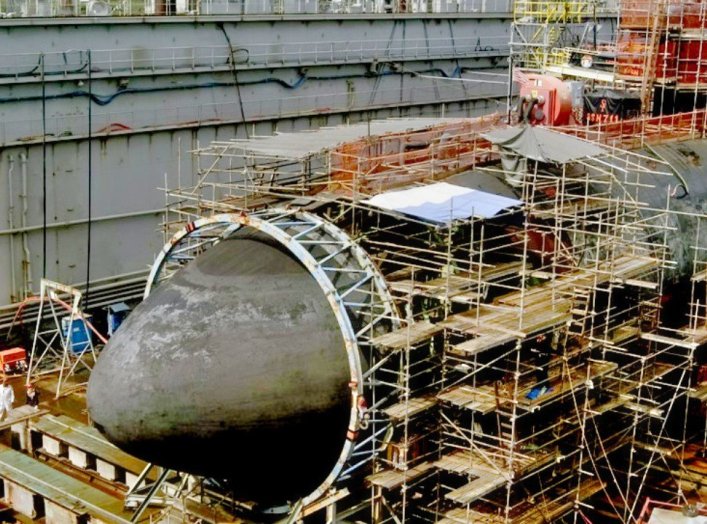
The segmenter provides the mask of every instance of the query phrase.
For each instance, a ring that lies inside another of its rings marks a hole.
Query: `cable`
[[[398,109],[399,116],[403,117],[402,110],[402,106],[404,98],[404,81],[405,75],[400,75],[399,88],[399,99],[400,105]],[[400,22],[402,22],[402,38],[401,42],[402,48],[402,54],[405,55],[406,28],[406,20],[404,19]]]
[[[381,75],[377,70],[373,69],[371,72],[372,75],[375,75],[376,79],[374,82],[374,85],[370,95],[368,105],[370,106],[374,105],[374,101],[379,87]],[[393,26],[387,43],[385,48],[385,52],[384,57],[390,57],[390,48],[397,28],[398,22],[397,18],[393,22]]]
[[[455,62],[456,66],[453,75],[454,78],[458,74],[459,78],[461,78],[462,69],[460,65],[459,59],[456,52],[456,44],[453,26],[452,21],[453,20],[449,19],[447,20],[452,44],[452,48],[455,56]],[[462,87],[465,97],[469,97],[467,87],[463,82]],[[480,36],[477,42],[477,47],[480,43]]]
[[[256,80],[236,82],[214,82],[144,88],[131,88],[121,89],[109,95],[102,95],[91,92],[80,90],[46,96],[5,97],[0,99],[0,103],[9,103],[65,99],[69,98],[90,97],[93,103],[99,106],[106,106],[120,96],[125,94],[148,93],[183,90],[223,87],[234,87],[276,83],[285,88],[292,90],[300,88],[308,80],[316,81],[337,80],[371,77],[371,74],[356,73],[352,74],[313,76],[301,73],[296,80],[291,83],[276,77],[268,77]],[[391,70],[375,73],[377,78],[398,75],[409,75],[424,78],[433,78],[429,76],[424,76],[428,73],[437,73],[440,79],[449,79],[459,81],[475,81],[471,79],[461,79],[457,77],[463,72],[472,72],[480,74],[495,74],[484,72],[478,72],[473,68],[456,69],[450,74],[439,68],[433,68],[417,71],[404,69],[398,70]]]
[[[13,78],[34,76],[38,70],[41,70],[44,76],[46,73],[44,63],[44,53],[39,58],[36,66],[28,70],[15,73],[0,73],[0,78]],[[54,74],[63,75],[81,73],[85,68],[87,64],[83,64],[82,66],[72,70],[65,69],[59,72],[55,72]],[[65,65],[68,65],[68,61],[66,56],[67,50],[61,53]]]
[[[47,146],[46,139],[47,135],[46,120],[46,93],[45,70],[45,56],[43,52],[40,58],[41,63],[42,94],[41,92],[42,107],[42,197],[43,220],[42,233],[43,259],[42,274],[42,278],[47,278]]]
[[[230,60],[231,70],[236,88],[242,124],[245,132],[246,138],[250,138],[245,116],[242,94],[240,88],[235,60],[234,51],[230,38],[224,26],[223,22],[218,22],[218,26],[222,32],[227,42],[230,56]]]
[[[86,272],[85,299],[84,304],[88,309],[90,293],[90,273],[91,251],[92,209],[92,96],[92,76],[91,63],[92,61],[91,50],[88,50],[87,60],[88,68],[88,90],[89,94],[88,101],[88,126],[87,141],[88,147],[87,198],[87,239]]]

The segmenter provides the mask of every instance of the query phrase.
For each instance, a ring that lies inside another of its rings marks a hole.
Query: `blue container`
[[[118,328],[127,317],[131,310],[123,301],[119,303],[112,304],[107,307],[107,316],[108,332],[109,336],[112,336]]]
[[[93,340],[92,333],[86,325],[84,320],[80,318],[74,318],[71,324],[71,328],[69,333],[69,317],[62,317],[62,329],[64,336],[69,338],[69,349],[75,354],[81,354],[90,348]],[[89,320],[90,322],[90,316],[87,316]]]

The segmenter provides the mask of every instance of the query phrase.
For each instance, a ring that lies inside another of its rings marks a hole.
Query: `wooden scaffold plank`
[[[384,489],[391,490],[399,488],[406,483],[414,481],[432,469],[433,469],[433,462],[424,462],[412,468],[405,470],[384,470],[373,474],[366,477],[366,481],[370,484]]]
[[[420,321],[379,336],[372,339],[371,343],[375,346],[386,348],[393,351],[403,349],[409,345],[413,346],[430,338],[443,331],[443,326],[439,324],[434,324],[428,321]]]
[[[459,504],[465,505],[478,499],[500,487],[506,484],[506,480],[504,476],[497,474],[486,472],[478,472],[478,477],[466,484],[446,494],[445,497]]]
[[[383,410],[386,415],[391,419],[396,421],[405,419],[407,417],[412,417],[426,411],[436,405],[438,400],[433,396],[421,397],[411,398],[393,405]]]

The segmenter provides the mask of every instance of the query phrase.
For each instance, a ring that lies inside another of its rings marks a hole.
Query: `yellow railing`
[[[514,18],[516,22],[524,20],[532,20],[536,22],[579,22],[588,17],[593,15],[595,2],[592,0],[516,0],[514,3]]]
[[[570,61],[572,53],[570,49],[566,48],[552,48],[548,53],[546,66],[557,66],[568,65]]]

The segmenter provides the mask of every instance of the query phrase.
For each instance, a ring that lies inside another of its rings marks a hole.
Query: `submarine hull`
[[[244,226],[228,239],[216,244],[154,290],[121,327],[103,351],[92,374],[87,392],[88,408],[95,425],[117,446],[147,461],[176,470],[225,480],[242,496],[264,503],[273,504],[295,500],[308,494],[325,480],[343,450],[351,408],[350,371],[341,331],[324,293],[309,272],[290,253],[256,230]]]

